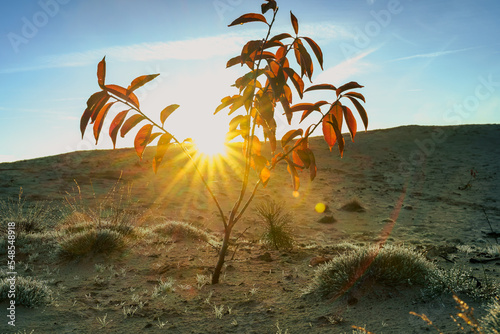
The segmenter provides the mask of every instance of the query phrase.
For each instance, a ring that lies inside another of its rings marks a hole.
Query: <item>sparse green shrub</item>
[[[293,247],[293,243],[294,241],[291,230],[289,226],[292,220],[291,215],[284,211],[283,205],[273,200],[269,201],[265,201],[258,204],[255,209],[257,214],[262,221],[265,228],[265,231],[263,235],[263,239],[265,243],[277,249],[289,249]]]
[[[177,239],[178,238],[196,240],[204,241],[209,242],[211,238],[208,233],[188,223],[183,222],[171,221],[167,221],[152,228],[151,231],[156,234],[163,236],[171,236]]]
[[[35,278],[17,276],[15,282],[15,295],[16,305],[23,305],[29,307],[33,307],[49,303],[51,300],[52,293],[45,282],[34,279]],[[9,300],[8,296],[11,284],[7,276],[0,280],[0,301]]]
[[[500,333],[500,304],[498,299],[496,299],[487,307],[487,313],[480,321],[480,322],[485,333],[493,333],[497,334]]]
[[[375,246],[363,247],[355,247],[351,250],[346,249],[344,253],[332,259],[331,261],[319,266],[312,281],[305,293],[316,293],[323,297],[330,297],[341,294],[358,282],[363,279],[373,279],[379,283],[389,285],[412,284],[424,286],[428,281],[428,277],[432,276],[437,270],[437,267],[426,259],[422,254],[410,249],[401,247],[386,245],[385,247],[379,248]]]
[[[448,270],[441,269],[437,270],[432,278],[433,284],[429,290],[434,293],[449,292],[456,294],[464,294],[478,300],[491,298],[495,296],[499,293],[499,287],[492,280],[476,278],[471,270],[467,270],[460,268],[452,268]]]

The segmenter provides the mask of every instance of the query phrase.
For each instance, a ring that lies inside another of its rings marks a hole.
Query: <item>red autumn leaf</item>
[[[307,75],[310,80],[312,79],[313,69],[313,65],[311,57],[308,52],[305,48],[302,43],[296,43],[300,54],[301,63],[300,65],[303,69],[302,73],[303,72],[307,73]]]
[[[163,109],[160,114],[160,119],[163,127],[166,120],[179,106],[178,104],[172,104]]]
[[[368,123],[368,119],[367,114],[364,108],[361,104],[357,99],[350,96],[346,96],[349,98],[356,108],[361,117],[362,120],[365,127],[365,132],[367,129]]]
[[[308,109],[305,109],[305,110],[302,115],[301,119],[299,123],[300,123],[314,111],[320,111],[320,107],[329,103],[326,101],[319,101],[314,104],[312,104],[312,107]]]
[[[157,144],[157,147],[155,156],[153,162],[153,167],[154,173],[157,173],[158,168],[161,163],[173,137],[170,133],[167,132],[161,136]]]
[[[317,84],[319,85],[314,85],[307,88],[304,92],[306,92],[316,90],[332,90],[336,91],[337,89],[336,87],[330,84]]]
[[[288,67],[284,68],[285,73],[287,74],[294,85],[301,99],[303,98],[304,87],[304,83],[302,79],[300,77],[292,68]]]
[[[275,47],[282,47],[284,46],[282,42],[277,40],[275,41],[268,41],[264,44],[263,49],[267,49]]]
[[[105,84],[106,66],[105,57],[103,57],[103,59],[98,63],[97,72],[98,83],[101,88],[103,88]]]
[[[364,102],[366,102],[364,96],[361,94],[357,92],[347,92],[349,93],[345,93],[344,96],[349,96],[354,97],[363,101]]]
[[[263,15],[255,13],[249,13],[241,16],[235,20],[230,24],[227,26],[229,27],[250,22],[259,22],[257,21],[263,22],[267,24],[267,20],[266,19]]]
[[[262,13],[265,14],[269,9],[273,9],[273,11],[276,11],[277,9],[277,4],[275,0],[265,0],[268,2],[261,5],[261,7]]]
[[[354,138],[356,134],[357,130],[357,123],[352,112],[348,107],[344,106],[342,106],[344,117],[349,130],[351,137],[351,139],[354,143]]]
[[[87,107],[82,115],[80,122],[80,129],[82,134],[82,138],[83,138],[85,130],[91,118],[93,123],[97,117],[97,113],[107,102],[110,96],[104,91],[100,91],[95,93],[88,99],[87,103]]]
[[[120,86],[116,85],[107,85],[103,87],[105,90],[119,98],[131,104],[136,108],[139,109],[139,101],[137,97],[133,92],[129,92],[124,88]]]
[[[105,105],[101,110],[99,110],[98,114],[94,123],[93,132],[94,130],[94,136],[96,140],[96,145],[104,122],[104,120],[108,112],[111,107],[115,102],[110,102]]]
[[[312,103],[299,103],[291,107],[292,112],[295,112],[303,110],[314,110],[315,105]]]
[[[269,42],[277,41],[281,41],[283,39],[287,38],[291,38],[293,37],[289,34],[287,33],[283,33],[278,35],[272,37],[272,38],[269,39]]]
[[[134,142],[134,146],[137,154],[142,161],[142,157],[144,150],[148,143],[150,138],[153,125],[149,124],[146,124],[140,129],[136,135]]]
[[[297,36],[299,28],[298,25],[298,21],[294,14],[290,11],[291,19],[291,21],[294,31]]]
[[[356,82],[350,82],[348,83],[343,85],[336,89],[337,98],[342,92],[352,89],[358,88],[362,88],[365,87],[360,85]]]
[[[296,137],[298,136],[302,136],[303,132],[303,130],[302,129],[299,129],[295,130],[291,130],[289,131],[282,137],[281,142],[281,146],[284,147],[292,140]]]
[[[138,114],[134,114],[134,115],[127,119],[121,128],[120,133],[120,134],[122,138],[134,127],[140,122],[146,118],[142,115]]]
[[[340,102],[335,102],[330,109],[327,115],[323,118],[322,123],[323,132],[324,138],[328,145],[329,145],[330,151],[335,144],[338,138],[339,142],[342,137],[341,133],[342,119],[342,115],[343,111]]]
[[[115,148],[116,144],[116,139],[118,132],[119,128],[120,128],[124,121],[126,116],[131,109],[129,109],[121,112],[116,115],[111,124],[109,130],[109,134],[112,140],[113,144],[113,148]]]
[[[323,54],[321,49],[317,43],[315,41],[308,37],[301,37],[306,40],[313,51],[319,63],[322,70],[323,70]]]
[[[146,75],[140,76],[133,80],[130,85],[127,89],[127,94],[128,94],[139,88],[145,84],[159,76],[161,74],[154,74],[150,75]]]

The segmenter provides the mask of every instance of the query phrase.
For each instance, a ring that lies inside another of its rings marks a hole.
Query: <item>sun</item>
[[[214,132],[199,138],[193,138],[195,149],[199,154],[205,156],[209,158],[214,158],[220,156],[226,156],[228,148],[226,141],[226,134],[223,132]]]

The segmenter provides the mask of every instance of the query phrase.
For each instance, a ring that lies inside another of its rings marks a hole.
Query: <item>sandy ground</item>
[[[206,243],[175,239],[156,245],[136,241],[122,253],[111,256],[96,255],[70,261],[50,261],[43,255],[31,260],[28,254],[19,254],[19,274],[48,280],[55,297],[53,304],[33,308],[18,307],[16,332],[6,325],[5,315],[0,318],[0,333],[15,333],[19,330],[36,333],[280,333],[351,333],[353,325],[364,326],[373,333],[426,333],[434,330],[410,312],[424,313],[446,333],[458,332],[449,315],[457,312],[451,295],[444,295],[432,300],[423,300],[417,288],[362,285],[335,300],[312,300],[301,295],[315,273],[309,261],[316,256],[332,256],[331,247],[345,241],[357,244],[389,243],[410,245],[426,251],[427,257],[442,267],[470,268],[480,279],[499,280],[500,260],[492,260],[483,250],[498,243],[486,233],[500,230],[500,125],[470,125],[443,127],[408,126],[357,134],[355,144],[346,138],[347,146],[342,159],[319,138],[311,139],[311,145],[316,154],[319,176],[311,183],[305,173],[301,179],[300,197],[293,197],[290,178],[284,165],[276,171],[267,187],[258,192],[254,202],[276,200],[283,203],[292,215],[296,246],[290,251],[269,250],[260,243],[263,227],[251,207],[234,232],[238,247],[232,260],[232,247],[220,285],[198,285],[197,275],[209,275],[216,260],[216,251]],[[84,200],[91,204],[94,192],[98,199],[111,189],[119,177],[137,217],[137,226],[152,224],[152,217],[188,222],[207,230],[218,239],[222,228],[218,213],[199,180],[185,160],[170,153],[166,166],[155,176],[150,167],[151,149],[142,163],[132,150],[81,152],[0,165],[0,199],[15,198],[21,186],[27,202],[50,201],[52,206],[64,206],[65,198],[75,196],[78,182]],[[238,165],[227,160],[218,171],[206,173],[209,181],[227,213],[238,190]],[[175,290],[153,299],[152,292],[160,279],[175,279]],[[341,207],[355,198],[366,209],[361,212],[344,211]],[[478,317],[484,314],[484,304],[465,298],[475,309]],[[314,210],[316,203],[324,203],[328,208],[323,214]],[[138,309],[133,315],[125,316],[126,307]],[[486,259],[485,263],[471,263],[470,259]],[[3,315],[8,304],[4,300],[0,305]],[[222,306],[222,316],[218,318],[215,311]],[[471,177],[470,170],[477,171],[476,178]],[[464,246],[472,246],[464,253]]]

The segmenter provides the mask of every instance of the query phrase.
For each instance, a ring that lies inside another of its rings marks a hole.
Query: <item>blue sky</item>
[[[236,93],[230,86],[242,72],[240,68],[225,69],[226,61],[240,52],[245,40],[263,38],[264,24],[253,23],[227,28],[230,22],[245,12],[259,12],[262,1],[246,0],[119,0],[3,0],[0,16],[0,143],[0,161],[12,161],[86,149],[111,148],[112,144],[106,134],[96,147],[89,130],[82,141],[79,129],[79,120],[89,96],[99,90],[95,75],[97,63],[106,54],[107,66],[107,82],[126,86],[138,75],[157,73],[161,74],[155,81],[138,92],[143,110],[153,118],[166,106],[175,103],[182,105],[169,119],[171,131],[180,138],[191,137],[199,140],[210,138],[206,133],[209,126],[222,134],[227,128],[227,118],[223,113],[212,115],[221,98]],[[500,19],[500,2],[495,0],[326,0],[283,0],[277,3],[281,9],[273,33],[292,32],[288,15],[291,9],[299,20],[299,35],[313,37],[322,48],[325,57],[323,73],[317,64],[313,82],[338,85],[353,80],[365,86],[361,91],[367,99],[366,107],[369,117],[369,130],[410,124],[431,125],[449,125],[500,122]],[[133,137],[118,140],[118,147],[132,146]],[[318,94],[309,94],[306,99],[328,98]],[[283,127],[278,131],[283,133],[289,128]]]

